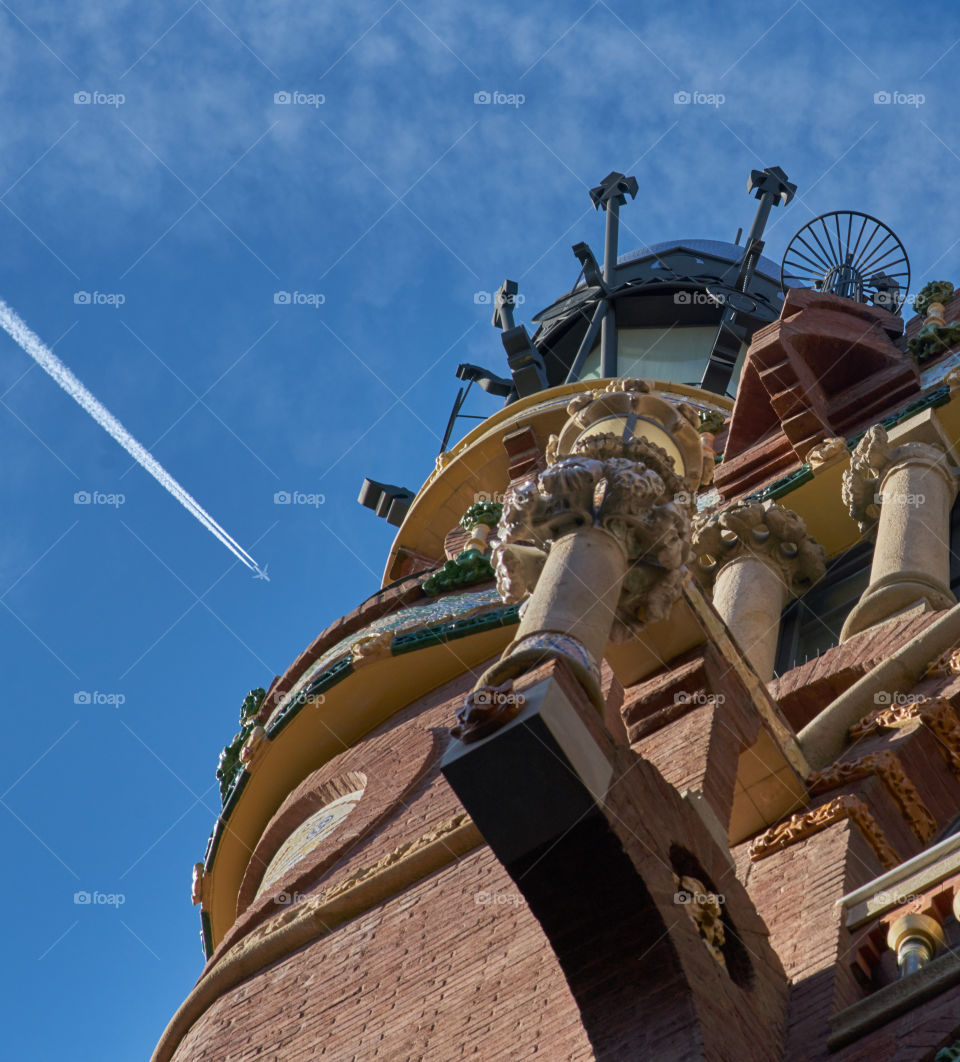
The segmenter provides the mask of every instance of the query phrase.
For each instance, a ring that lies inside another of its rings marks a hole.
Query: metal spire
[[[590,190],[590,197],[596,209],[603,209],[606,213],[603,279],[606,286],[612,286],[617,261],[620,206],[625,204],[627,195],[634,199],[638,190],[637,178],[614,171],[607,175],[598,186]],[[617,363],[618,355],[614,302],[608,299],[607,310],[601,321],[601,358],[600,377],[615,377],[618,373]]]
[[[754,221],[747,239],[738,274],[734,287],[739,292],[747,292],[764,246],[762,235],[772,207],[789,202],[795,194],[796,186],[788,181],[786,173],[778,166],[753,171],[747,181],[747,190],[754,193],[759,202]],[[728,388],[735,364],[746,335],[744,328],[736,323],[737,309],[727,301],[700,386],[715,393],[724,394]]]

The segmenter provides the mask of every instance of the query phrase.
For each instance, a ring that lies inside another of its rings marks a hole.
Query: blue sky
[[[792,233],[820,212],[849,207],[880,216],[910,253],[915,283],[960,277],[960,134],[955,78],[960,20],[940,4],[692,3],[559,2],[460,4],[406,0],[371,2],[0,3],[0,295],[272,577],[258,582],[4,335],[0,335],[0,634],[5,648],[6,724],[0,819],[7,870],[3,882],[8,1058],[145,1059],[201,969],[198,913],[189,904],[190,875],[220,807],[213,771],[249,687],[268,684],[325,626],[377,589],[393,530],[354,501],[364,475],[417,488],[432,468],[463,360],[505,371],[505,356],[477,295],[512,277],[526,298],[520,321],[569,288],[578,270],[569,245],[586,238],[600,254],[603,228],[586,192],[613,168],[636,175],[641,192],[622,214],[621,249],[678,236],[730,239],[755,213],[744,187],[751,168],[780,164],[799,187],[795,202],[771,216],[766,253],[778,261]],[[278,490],[324,495],[322,506],[274,505]],[[76,906],[75,892],[123,895],[123,905]],[[76,504],[78,491],[113,496],[114,504]],[[493,413],[497,400],[479,394],[469,412]],[[714,103],[675,103],[675,93],[701,93]],[[318,297],[278,305],[278,290]],[[76,704],[80,692],[105,694],[108,703]],[[475,94],[496,92],[515,101],[474,103]]]

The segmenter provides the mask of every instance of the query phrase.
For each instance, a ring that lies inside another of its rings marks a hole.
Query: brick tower
[[[506,355],[506,375],[463,364],[459,377],[505,399],[504,406],[447,449],[462,390],[437,465],[417,492],[367,479],[360,500],[398,527],[380,591],[328,626],[268,688],[250,691],[218,772],[224,804],[193,882],[207,963],[159,1042],[153,1060],[473,1059],[941,1062],[960,1057],[960,611],[954,589],[960,581],[960,299],[949,282],[926,283],[903,322],[910,276],[898,240],[863,214],[826,215],[798,233],[781,268],[762,255],[767,215],[795,191],[779,167],[750,174],[758,212],[744,244],[678,239],[618,255],[619,211],[638,190],[634,178],[612,172],[590,195],[607,220],[602,266],[586,243],[573,247],[582,271],[572,291],[538,314],[535,334],[514,322],[515,283],[503,283],[493,313]]]

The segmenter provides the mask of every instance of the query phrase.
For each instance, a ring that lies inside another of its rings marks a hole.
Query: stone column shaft
[[[789,591],[779,572],[758,556],[747,553],[733,559],[723,566],[715,580],[713,602],[715,607],[754,670],[763,681],[768,681],[774,673],[781,614],[788,601]]]
[[[872,428],[853,454],[850,471],[845,474],[845,497],[852,513],[866,530],[880,509],[869,585],[843,625],[841,641],[913,607],[942,611],[957,602],[950,588],[950,514],[958,487],[945,447],[932,443],[909,441],[892,448],[887,445],[887,437],[882,428]]]
[[[895,573],[901,576],[916,573],[923,575],[921,581],[931,581],[947,596],[952,598],[949,587],[950,551],[948,533],[950,512],[955,494],[955,485],[943,466],[942,458],[938,460],[914,458],[895,465],[887,472],[881,484],[882,510],[871,574],[871,585]]]
[[[804,592],[825,574],[824,551],[808,534],[803,520],[794,512],[777,504],[742,500],[712,515],[699,518],[694,530],[694,547],[700,560],[694,570],[707,590],[712,592],[713,603],[758,677],[766,683],[773,677],[782,611],[791,597]]]
[[[514,646],[533,634],[544,632],[562,633],[577,640],[595,661],[603,658],[616,615],[618,601],[627,567],[627,560],[623,547],[614,536],[601,528],[589,525],[568,534],[553,543],[533,593],[524,608]]]

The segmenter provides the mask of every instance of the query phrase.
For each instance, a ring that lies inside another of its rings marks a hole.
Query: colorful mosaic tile
[[[258,898],[331,835],[334,831],[347,817],[363,796],[364,789],[359,789],[335,799],[311,815],[293,831],[271,860],[264,874],[256,894]]]
[[[355,643],[364,638],[386,631],[398,634],[418,628],[434,626],[454,619],[463,618],[478,612],[503,605],[495,588],[491,587],[478,592],[450,595],[388,614],[342,640],[328,650],[304,672],[281,704],[270,717],[269,726],[308,683],[335,660],[348,654]]]

